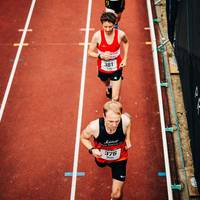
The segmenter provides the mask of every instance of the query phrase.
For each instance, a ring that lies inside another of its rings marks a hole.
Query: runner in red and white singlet
[[[99,56],[106,52],[109,52],[111,57],[110,60],[106,60],[100,59],[97,60],[98,70],[104,73],[111,74],[109,73],[113,73],[118,70],[121,70],[121,66],[120,66],[122,59],[120,55],[120,45],[118,41],[118,29],[114,29],[114,38],[112,43],[110,44],[108,44],[105,38],[105,34],[103,28],[101,31],[101,42],[97,47]]]
[[[120,92],[122,76],[122,70],[126,65],[127,61],[128,49],[129,44],[126,35],[122,30],[118,30],[114,28],[115,20],[116,22],[116,16],[112,13],[106,12],[102,14],[100,19],[102,24],[103,29],[98,31],[93,35],[91,43],[89,47],[88,54],[92,57],[97,58],[98,76],[103,83],[105,84],[106,88],[106,96],[112,100],[119,101]],[[123,59],[120,55],[120,45],[123,44]]]

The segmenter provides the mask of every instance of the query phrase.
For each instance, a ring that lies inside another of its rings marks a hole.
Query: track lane
[[[77,46],[77,42],[84,39],[84,32],[79,32],[80,26],[85,26],[86,12],[86,7],[82,7],[78,1],[70,2],[70,9],[67,2],[52,0],[50,5],[48,1],[38,1],[31,25],[33,32],[27,36],[27,40],[31,45],[23,51],[21,58],[25,61],[20,63],[6,109],[4,120],[0,127],[0,132],[4,134],[0,149],[2,167],[0,173],[3,177],[1,191],[1,199],[66,199],[70,199],[71,177],[64,177],[64,171],[72,171],[72,167],[79,92],[83,48]],[[137,4],[127,0],[127,5],[120,25],[127,34],[131,43],[129,54],[128,68],[124,72],[125,79],[122,86],[122,102],[126,111],[130,112],[134,120],[132,129],[133,133],[133,148],[130,152],[128,167],[128,177],[125,189],[125,199],[166,199],[166,186],[165,179],[157,176],[157,172],[164,170],[158,110],[150,46],[145,46],[145,41],[149,39],[149,33],[142,28],[148,25],[145,7],[145,2]],[[102,194],[109,198],[111,187],[110,171],[97,168],[92,158],[90,158],[87,151],[81,146],[78,171],[86,171],[86,177],[78,177],[77,182],[76,199],[102,200]],[[83,128],[90,121],[102,115],[102,105],[106,101],[104,87],[96,77],[95,60],[89,58],[87,67],[86,84],[84,103]],[[91,27],[100,28],[99,17],[103,8],[103,2],[94,3]],[[87,5],[87,1],[83,1],[83,5]]]
[[[1,199],[53,199],[69,199],[71,184],[71,177],[64,177],[64,172],[68,171],[72,171],[73,156],[79,92],[82,57],[83,48],[77,44],[83,41],[84,35],[79,29],[85,26],[86,9],[82,8],[78,1],[71,2],[69,7],[69,1],[54,1],[37,1],[36,6],[31,23],[32,33],[28,35],[26,40],[30,45],[23,50],[21,57],[24,61],[19,63],[2,122],[0,126],[0,132],[6,135],[1,141],[1,166],[0,174],[4,177],[1,181]]]
[[[152,55],[150,46],[145,45],[145,41],[150,41],[149,31],[143,29],[148,26],[148,19],[145,4],[145,0],[139,3],[126,0],[126,9],[123,14],[120,24],[121,29],[125,31],[128,36],[130,42],[130,46],[128,58],[128,66],[124,71],[124,80],[122,84],[122,93],[121,101],[124,106],[124,110],[130,113],[133,117],[132,135],[133,143],[133,147],[130,151],[127,172],[127,181],[124,190],[124,199],[131,200],[144,200],[148,199],[153,200],[158,199],[167,200],[167,190],[165,177],[158,177],[157,174],[160,171],[164,171],[164,164],[162,148],[162,142],[158,107]],[[86,171],[86,177],[79,177],[77,183],[76,199],[86,200],[87,199],[96,200],[109,199],[111,188],[111,175],[109,169],[101,169],[96,166],[93,158],[88,153],[81,145],[79,161],[79,171]],[[88,59],[88,69],[85,93],[87,97],[84,104],[83,127],[89,122],[94,119],[102,116],[102,105],[106,100],[104,87],[96,77],[96,63],[95,59]],[[95,27],[97,29],[102,28],[98,20],[101,14],[100,6],[103,7],[103,5],[98,5],[94,3],[91,27]]]
[[[17,7],[14,6],[12,1],[1,1],[0,6],[0,25],[1,29],[0,30],[0,53],[1,57],[0,62],[0,102],[2,102],[5,91],[13,64],[14,60],[17,50],[18,47],[14,47],[13,44],[19,42],[22,34],[23,33],[18,31],[18,30],[24,27],[24,26],[31,2],[32,1],[19,1]]]

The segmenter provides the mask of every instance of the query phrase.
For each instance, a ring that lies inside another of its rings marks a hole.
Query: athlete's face
[[[107,111],[104,117],[105,120],[105,124],[106,128],[110,129],[111,130],[116,130],[116,129],[118,126],[120,122],[121,116],[122,115],[117,114],[114,112],[110,110],[108,111]]]
[[[112,34],[114,28],[114,24],[110,22],[106,21],[107,22],[103,22],[103,28],[105,33],[109,35]]]

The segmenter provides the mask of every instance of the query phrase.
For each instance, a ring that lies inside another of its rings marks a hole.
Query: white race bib
[[[116,160],[120,158],[121,150],[121,149],[110,150],[106,150],[102,149],[100,150],[102,155],[101,158],[107,160]]]
[[[116,71],[117,69],[117,60],[115,59],[111,60],[107,60],[109,61],[103,60],[101,60],[101,69],[103,69],[105,71]]]

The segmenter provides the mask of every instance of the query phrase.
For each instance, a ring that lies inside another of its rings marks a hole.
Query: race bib
[[[105,71],[116,71],[117,69],[117,60],[115,59],[111,60],[107,60],[109,61],[103,60],[101,60],[101,68]]]
[[[102,149],[100,150],[102,155],[101,158],[107,160],[116,160],[120,158],[121,150],[121,149],[110,150],[106,150]]]

